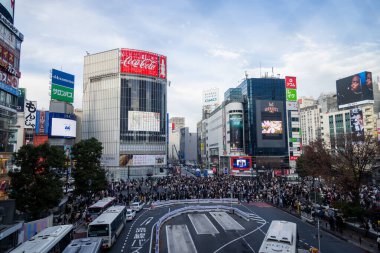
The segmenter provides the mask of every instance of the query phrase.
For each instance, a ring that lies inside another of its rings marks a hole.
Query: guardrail
[[[220,199],[190,199],[176,200],[160,201],[156,201],[151,204],[151,206],[152,208],[169,206],[170,205],[183,204],[211,204],[209,203],[218,204],[239,204],[239,202],[237,198],[222,198]]]
[[[203,212],[219,210],[224,210],[235,214],[247,220],[247,221],[250,219],[251,215],[237,208],[222,205],[210,206],[201,206],[197,205],[199,206],[191,206],[180,208],[166,214],[159,219],[156,225],[155,242],[155,253],[159,253],[159,234],[162,224],[171,219],[175,217],[184,213],[193,212]]]

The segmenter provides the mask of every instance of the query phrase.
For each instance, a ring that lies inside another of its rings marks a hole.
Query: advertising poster
[[[160,113],[150,112],[132,111],[128,111],[128,130],[131,131],[142,131],[159,132],[160,130]]]
[[[266,101],[262,108],[261,115],[261,130],[262,138],[263,140],[267,139],[273,140],[282,139],[283,135],[283,128],[282,113],[279,108],[275,103],[270,101]]]
[[[233,115],[229,115],[230,132],[230,151],[233,152],[242,152],[243,150],[243,118],[241,114],[237,114]]]
[[[141,155],[125,154],[121,154],[119,158],[119,166],[123,167],[130,166],[164,166],[166,163],[166,156],[164,155]]]
[[[66,102],[73,103],[74,99],[74,82],[75,78],[74,75],[69,74],[55,69],[52,69],[51,88],[51,99],[54,100],[62,101]]]
[[[360,108],[356,108],[351,110],[350,109],[351,128],[351,132],[353,133],[355,141],[364,141],[364,131],[363,114],[362,110]]]
[[[339,109],[366,103],[373,102],[374,98],[373,91],[372,72],[362,72],[357,74],[356,74],[336,81],[337,96],[337,100]]]

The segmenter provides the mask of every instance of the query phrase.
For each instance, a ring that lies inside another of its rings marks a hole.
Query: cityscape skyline
[[[316,98],[321,92],[336,92],[336,80],[364,71],[371,71],[375,82],[380,72],[380,58],[375,56],[380,52],[380,36],[375,32],[380,23],[380,15],[375,13],[380,6],[378,1],[368,1],[364,2],[348,1],[343,6],[337,1],[310,2],[289,3],[281,0],[274,3],[243,1],[236,2],[232,1],[209,2],[199,1],[161,1],[159,5],[152,1],[141,3],[118,1],[109,1],[105,3],[101,1],[67,1],[63,2],[39,1],[35,3],[16,1],[15,14],[15,25],[25,36],[22,48],[20,87],[27,88],[27,98],[36,101],[39,109],[49,107],[49,71],[53,68],[67,72],[75,75],[74,108],[82,108],[83,68],[84,56],[88,53],[92,54],[117,48],[127,48],[150,51],[168,56],[168,81],[171,85],[168,89],[168,110],[170,117],[185,117],[187,125],[193,133],[196,128],[196,122],[201,121],[202,90],[218,87],[221,100],[225,91],[229,88],[237,87],[245,76],[245,70],[249,77],[259,77],[267,72],[269,76],[280,74],[280,78],[287,76],[297,76],[298,96],[312,96]]]

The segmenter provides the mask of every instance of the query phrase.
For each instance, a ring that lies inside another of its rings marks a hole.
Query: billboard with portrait
[[[153,112],[133,111],[128,111],[128,130],[131,131],[142,131],[159,132],[160,130],[160,113]]]
[[[249,156],[232,156],[231,159],[231,168],[234,170],[248,170],[252,168],[252,158]]]
[[[372,73],[365,71],[360,73],[359,73],[336,81],[337,96],[338,108],[340,109],[352,106],[368,103],[373,103],[374,101],[373,86]]]
[[[233,152],[242,152],[243,150],[243,115],[239,114],[231,114],[233,115],[229,115],[230,136],[230,151]]]
[[[363,114],[362,109],[358,108],[350,109],[351,132],[353,133],[353,138],[357,141],[364,141],[364,131]]]
[[[120,66],[120,72],[123,73],[140,75],[147,76],[158,77],[166,80],[167,68],[167,60],[166,56],[161,55],[149,52],[139,50],[125,49],[121,49]]]

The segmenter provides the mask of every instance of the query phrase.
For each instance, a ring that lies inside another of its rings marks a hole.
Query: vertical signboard
[[[64,72],[53,69],[52,68],[51,89],[51,99],[54,100],[62,101],[66,102],[73,103],[74,99],[74,79],[75,79],[74,75],[69,74]]]
[[[242,152],[243,150],[243,118],[241,114],[232,114],[234,115],[229,115],[230,139],[230,151],[233,152]]]
[[[18,99],[17,110],[19,112],[24,112],[25,98],[26,89],[24,88],[20,88],[18,89],[19,93]]]
[[[296,77],[287,76],[285,77],[286,99],[286,105],[287,119],[288,125],[287,123],[288,129],[287,133],[288,135],[288,143],[289,153],[288,151],[289,159],[289,165],[291,168],[295,168],[296,164],[295,162],[301,154],[301,144],[300,140],[301,140],[300,132],[299,117],[297,99],[297,84]],[[286,162],[288,161],[283,161]]]
[[[27,101],[26,99],[24,109],[25,107],[25,120],[24,125],[25,123],[25,128],[32,129],[34,129],[36,125],[36,120],[37,102],[35,101]]]

